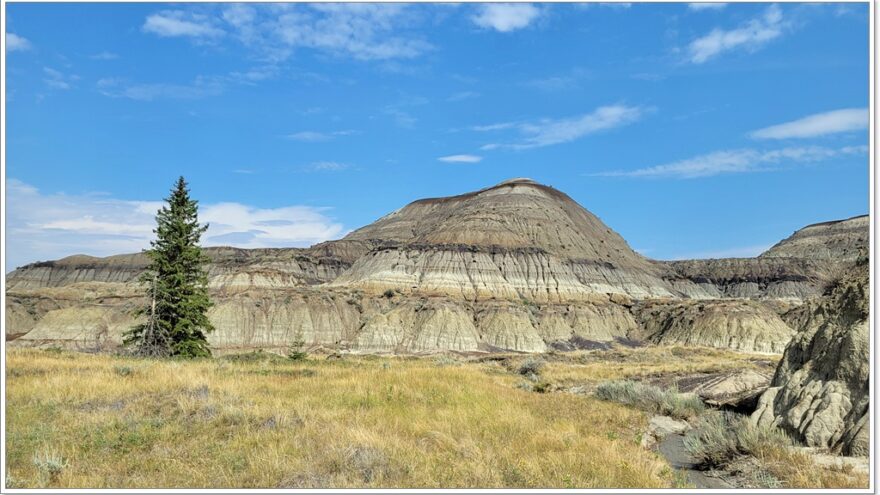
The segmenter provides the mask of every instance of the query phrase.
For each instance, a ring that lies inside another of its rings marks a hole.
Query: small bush
[[[129,366],[122,366],[118,365],[113,367],[114,373],[119,376],[131,376],[134,372],[133,368]]]
[[[533,391],[539,393],[545,393],[549,392],[551,388],[551,384],[546,381],[541,381],[534,384],[532,388]]]
[[[625,404],[649,412],[681,419],[689,419],[700,415],[704,410],[704,406],[699,397],[688,394],[681,394],[674,390],[664,390],[652,385],[626,380],[605,382],[599,385],[594,393],[598,399]]]
[[[54,451],[45,451],[41,454],[34,454],[32,461],[44,482],[48,483],[56,480],[67,466],[67,461]]]
[[[685,436],[684,443],[686,448],[701,466],[708,467],[722,467],[741,455],[750,455],[761,457],[779,449],[783,449],[792,445],[791,439],[783,432],[776,427],[753,424],[747,416],[739,416],[729,412],[715,412],[703,416],[696,427]]]
[[[393,298],[395,294],[394,290],[390,289],[388,289],[383,293],[383,297],[389,299]]]
[[[305,342],[301,340],[296,340],[292,342],[288,348],[287,357],[289,360],[296,361],[304,360],[309,354],[305,351]]]
[[[344,452],[344,458],[343,462],[346,470],[356,472],[365,483],[370,483],[375,480],[385,478],[389,473],[391,465],[386,455],[381,451],[375,448],[366,446],[356,446],[347,448]]]
[[[459,361],[452,357],[447,355],[440,355],[434,358],[434,363],[438,366],[451,366],[458,365]]]
[[[546,364],[544,360],[539,358],[528,358],[520,364],[517,370],[518,373],[525,376],[530,375],[539,375],[541,370],[544,366]]]

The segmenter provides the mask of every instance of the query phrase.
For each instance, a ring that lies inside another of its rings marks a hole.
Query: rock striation
[[[862,215],[843,220],[823,222],[810,225],[797,231],[791,236],[778,243],[760,256],[762,258],[796,258],[818,260],[846,261],[853,262],[863,256],[867,256],[869,248],[869,229],[870,219],[868,215]]]
[[[833,287],[825,297],[808,303],[797,334],[787,348],[773,378],[771,386],[761,397],[757,409],[752,415],[753,421],[778,425],[810,447],[823,447],[844,455],[869,455],[869,380],[870,350],[869,327],[870,289],[867,259],[863,259]]]
[[[208,337],[215,350],[285,348],[295,341],[358,352],[513,351],[538,352],[553,349],[585,348],[624,339],[638,339],[659,344],[705,345],[760,352],[781,352],[793,334],[790,326],[805,319],[801,303],[820,294],[852,264],[848,254],[867,238],[867,222],[856,219],[807,227],[758,258],[664,262],[650,260],[632,250],[622,237],[564,193],[528,179],[515,179],[459,196],[418,200],[340,239],[306,248],[253,249],[207,248],[209,287],[215,304],[209,315],[217,330]],[[7,275],[6,338],[16,345],[58,345],[90,349],[120,345],[122,332],[135,323],[131,311],[145,302],[138,278],[148,262],[141,253],[98,258],[81,255],[24,266]],[[809,243],[822,245],[821,253],[842,253],[840,261],[831,255],[803,256]]]
[[[658,301],[647,301],[636,307],[634,311],[639,322],[641,331],[640,338],[656,344],[718,347],[760,353],[781,353],[795,332],[775,313],[759,302],[744,300],[709,300],[701,301],[685,300],[672,302]]]

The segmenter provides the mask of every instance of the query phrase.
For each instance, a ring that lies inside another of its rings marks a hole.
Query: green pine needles
[[[157,214],[156,240],[151,241],[151,248],[145,251],[151,262],[140,279],[147,287],[148,304],[138,310],[138,316],[146,316],[146,321],[137,325],[127,332],[124,341],[138,355],[150,357],[210,357],[211,353],[205,335],[213,331],[214,327],[207,317],[207,311],[212,305],[207,289],[207,275],[203,265],[208,261],[199,245],[201,235],[209,228],[198,224],[198,202],[190,198],[186,181],[181,176],[166,201],[167,205],[162,207]]]

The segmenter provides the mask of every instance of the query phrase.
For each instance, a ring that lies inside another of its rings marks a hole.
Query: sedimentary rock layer
[[[472,303],[446,297],[368,296],[359,291],[312,288],[227,292],[213,291],[214,306],[208,314],[216,330],[207,337],[213,349],[222,350],[263,348],[283,349],[299,341],[308,346],[334,347],[361,352],[408,352],[503,350],[542,352],[553,342],[570,340],[575,337],[596,342],[605,342],[626,336],[636,330],[636,324],[626,307],[604,298],[568,304],[536,304],[531,302],[498,300]],[[27,291],[8,301],[7,332],[15,332],[15,346],[59,345],[76,349],[112,348],[121,344],[123,333],[137,322],[133,311],[146,302],[133,287],[116,283],[118,292],[111,297],[106,290],[90,293],[87,287],[73,286]],[[39,292],[40,301],[51,301],[48,306],[40,308],[38,317],[28,317]]]
[[[676,344],[728,348],[746,351],[772,353],[781,353],[795,332],[772,311],[758,302],[742,300],[708,300],[704,301],[648,301],[637,306],[634,310],[642,331],[640,338],[658,344],[671,345]]]
[[[791,236],[783,240],[761,255],[762,258],[798,258],[820,260],[847,261],[853,262],[859,258],[868,254],[869,244],[869,227],[870,219],[868,215],[863,215],[844,220],[832,221],[813,224],[798,230]]]
[[[800,319],[802,327],[786,349],[769,388],[760,399],[758,408],[752,417],[756,422],[776,424],[810,446],[829,448],[845,455],[867,455],[869,451],[869,368],[870,360],[869,337],[869,285],[868,264],[865,259],[835,286],[825,298],[808,303],[805,318]]]
[[[424,352],[438,350],[514,350],[538,353],[550,347],[565,349],[632,337],[652,342],[729,347],[746,351],[781,352],[793,333],[789,327],[801,324],[809,314],[796,306],[823,293],[829,284],[852,264],[851,253],[866,247],[867,221],[860,218],[814,225],[800,231],[758,258],[656,262],[637,254],[618,234],[562,192],[527,179],[515,179],[468,194],[416,201],[341,239],[306,248],[262,249],[207,248],[209,287],[215,304],[209,315],[218,330],[208,337],[215,349],[282,348],[295,341],[365,352]],[[18,345],[52,344],[93,347],[118,344],[122,332],[134,323],[132,311],[144,302],[139,276],[148,264],[143,253],[97,258],[82,255],[28,265],[7,275],[6,335]]]

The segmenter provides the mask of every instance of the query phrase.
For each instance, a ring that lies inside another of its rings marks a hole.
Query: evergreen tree
[[[161,357],[171,356],[192,357],[207,357],[211,355],[205,335],[214,329],[206,314],[212,305],[207,290],[207,275],[203,267],[207,260],[199,245],[200,238],[209,226],[199,226],[197,214],[198,202],[190,198],[186,181],[180,177],[163,207],[157,212],[156,240],[151,241],[151,248],[144,251],[151,261],[141,280],[147,287],[148,304],[139,310],[138,314],[146,317],[146,321],[132,328],[126,335],[125,344],[131,346],[139,355]]]

